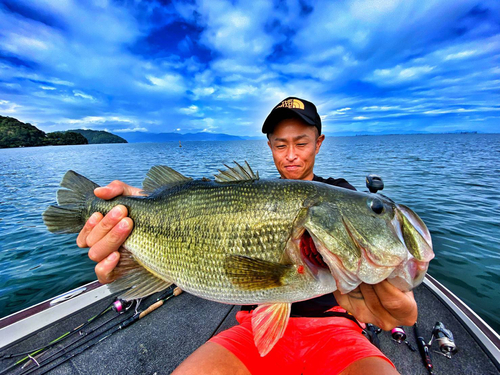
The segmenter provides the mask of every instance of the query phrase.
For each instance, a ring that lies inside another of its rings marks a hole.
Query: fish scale
[[[210,184],[208,190],[205,182],[199,188],[188,185],[181,191],[176,191],[174,198],[166,191],[162,198],[170,198],[169,207],[175,207],[175,215],[172,215],[172,209],[160,212],[149,220],[159,222],[156,226],[156,240],[145,245],[141,239],[147,237],[142,230],[143,217],[138,221],[134,216],[134,206],[130,205],[130,216],[135,222],[134,232],[124,245],[128,249],[149,269],[169,279],[173,279],[187,290],[211,299],[218,298],[222,294],[236,302],[243,302],[246,293],[236,290],[231,282],[225,275],[224,268],[225,260],[228,254],[239,254],[277,262],[281,260],[290,232],[290,227],[300,208],[300,202],[296,198],[295,209],[284,207],[280,215],[268,210],[263,204],[260,210],[255,207],[263,195],[274,194],[267,186],[264,190],[256,184],[234,186],[230,189],[220,189],[216,184]],[[262,228],[273,228],[273,232],[266,236],[260,235],[267,230]],[[249,202],[244,200],[246,196],[256,197]],[[283,218],[283,212],[288,213],[286,221]],[[231,220],[227,220],[228,213],[232,215]],[[162,223],[157,219],[163,217]],[[190,201],[189,207],[185,201]]]
[[[292,224],[300,209],[305,195],[300,200],[300,194],[293,194],[294,209],[284,204],[279,213],[267,209],[266,205],[261,203],[264,196],[268,198],[278,193],[276,187],[262,186],[258,183],[221,188],[216,183],[194,182],[186,185],[181,189],[167,190],[159,194],[166,204],[151,215],[136,215],[136,211],[141,212],[151,212],[150,206],[155,206],[160,197],[138,201],[133,198],[122,197],[118,203],[126,205],[129,209],[129,215],[134,221],[134,231],[124,244],[146,268],[167,279],[174,280],[186,289],[210,299],[220,299],[221,294],[235,302],[243,303],[249,293],[237,290],[225,275],[224,264],[228,254],[238,254],[276,262],[282,260]],[[150,240],[150,230],[154,226],[154,241]],[[245,197],[251,197],[250,201]]]

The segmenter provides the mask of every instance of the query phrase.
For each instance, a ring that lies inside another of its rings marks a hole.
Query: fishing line
[[[119,314],[107,320],[96,327],[95,327],[88,331],[84,332],[80,332],[80,337],[74,341],[63,347],[54,353],[40,361],[40,363],[42,363],[46,361],[62,351],[64,351],[70,347],[71,346],[87,337],[111,321],[122,315],[123,314]],[[30,363],[28,361],[25,365],[25,366]],[[91,337],[90,339],[86,341],[88,341],[92,339]]]
[[[105,325],[120,316],[124,318],[102,332],[105,332],[127,320],[130,317],[123,317],[123,313],[111,318],[102,323],[98,326],[93,328],[86,332],[81,332],[81,336],[74,341],[60,348],[51,354],[47,357],[41,360],[39,360],[38,364],[31,368],[29,368],[20,374],[28,374],[56,360],[62,356],[74,350],[95,338],[91,335]],[[68,351],[67,351],[69,347],[74,347]],[[24,365],[28,365],[32,362],[28,362]],[[79,342],[81,343],[75,346],[73,346]]]
[[[146,310],[139,311],[137,305],[134,313],[131,317],[126,317],[97,335],[94,337],[90,337],[71,349],[71,350],[56,356],[57,354],[71,346],[81,339],[81,338],[61,349],[39,363],[39,366],[35,366],[21,373],[20,375],[27,375],[54,362],[65,355],[70,354],[69,356],[54,366],[46,370],[39,375],[44,374],[72,358],[80,354],[91,347],[103,341],[110,336],[120,330],[126,328],[158,308],[171,298],[183,293],[180,288],[176,287],[165,292],[152,304],[145,309]],[[77,353],[73,352],[80,347],[88,343],[95,339],[97,340],[90,344]]]
[[[42,351],[50,348],[65,337],[67,338],[89,324],[94,320],[112,309],[114,303],[112,303],[104,309],[104,310],[87,320],[87,322],[82,324],[63,334],[57,338],[49,342],[47,345],[32,349],[22,352],[8,354],[4,354],[0,356],[0,360],[14,358],[19,356],[28,355],[32,356]],[[23,361],[28,357],[26,357],[18,361],[19,362]]]
[[[17,361],[8,367],[0,371],[0,375],[4,374],[18,365],[28,360],[34,360],[34,356],[43,354],[43,352],[53,347],[58,344],[67,339],[76,333],[80,331],[98,318],[102,316],[108,312],[112,310],[119,312],[125,308],[127,311],[131,304],[129,306],[125,306],[121,300],[117,299],[109,305],[103,310],[89,319],[84,323],[79,325],[72,330],[65,333],[48,343],[47,345],[26,351],[22,352],[9,354],[5,354],[0,357],[0,360],[6,359],[13,358],[25,355],[26,356]]]

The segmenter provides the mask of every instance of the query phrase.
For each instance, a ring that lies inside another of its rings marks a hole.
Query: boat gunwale
[[[35,334],[40,331],[89,307],[105,298],[112,295],[106,285],[101,284],[96,280],[71,290],[49,299],[0,319],[0,350],[5,349]],[[50,305],[51,302],[61,297],[85,287],[87,288],[84,292],[78,294],[73,297],[55,305]],[[19,329],[19,324],[28,324],[33,329]],[[51,318],[47,319],[48,314],[58,311]],[[46,314],[46,319],[39,319],[41,314]]]
[[[497,368],[500,372],[500,336],[476,313],[464,302],[428,273],[424,279],[424,284],[443,304],[457,319],[472,337],[473,337]]]

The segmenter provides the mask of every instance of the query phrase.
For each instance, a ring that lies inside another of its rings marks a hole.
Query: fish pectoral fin
[[[126,290],[128,290],[118,297],[126,301],[145,297],[168,288],[173,282],[159,278],[149,271],[138,262],[128,250],[122,248],[120,252],[120,261],[113,271],[113,275],[118,278],[107,286],[112,293],[115,293]]]
[[[254,338],[254,342],[258,350],[261,357],[265,357],[283,335],[287,326],[291,310],[291,303],[276,303],[274,304],[265,304],[261,305],[254,310],[252,318],[252,327]]]
[[[284,285],[283,277],[290,269],[293,265],[277,263],[241,255],[228,255],[226,262],[226,274],[233,284],[245,290],[255,290],[272,288]]]
[[[192,178],[187,177],[167,166],[160,166],[153,166],[148,172],[143,182],[143,193],[149,194],[155,191],[160,188],[181,183],[185,183],[192,180]]]

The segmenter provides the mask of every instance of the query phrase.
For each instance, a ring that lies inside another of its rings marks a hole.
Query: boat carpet
[[[239,307],[211,302],[184,293],[168,301],[161,307],[129,327],[110,336],[71,359],[53,368],[60,360],[36,370],[33,374],[41,374],[47,371],[51,374],[169,374],[191,353],[217,332],[237,324],[234,317]],[[435,369],[434,374],[487,374],[496,375],[500,372],[474,339],[452,313],[426,286],[422,285],[414,291],[419,307],[419,318],[420,330],[427,342],[430,338],[433,326],[436,321],[441,321],[453,332],[459,352],[450,359],[432,352],[432,359]],[[105,308],[109,300],[99,302],[7,348],[2,349],[1,353],[11,353],[27,350],[45,344],[82,323]],[[392,360],[401,374],[418,375],[427,374],[418,351],[412,352],[404,343],[399,344],[391,340],[390,332],[381,332],[379,336],[382,351]],[[412,327],[404,327],[408,336],[408,341],[416,347],[416,344]],[[113,316],[114,312],[110,312],[89,325],[89,328]],[[15,361],[10,359],[0,361],[0,372]],[[153,302],[155,296],[151,296],[141,304],[140,310]],[[40,362],[57,349],[53,348],[45,354],[36,359]],[[24,372],[19,367],[7,373],[18,374]],[[98,333],[121,318],[119,317],[94,333]],[[65,341],[74,341],[80,337],[76,335]],[[431,346],[437,351],[437,342]],[[74,351],[80,351],[87,345],[84,345]],[[63,341],[58,347],[69,344]],[[98,342],[98,337],[89,342]],[[75,344],[85,341],[87,336]]]

